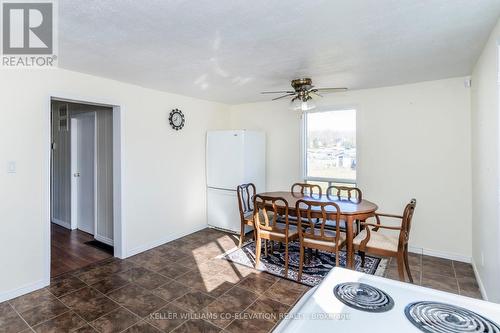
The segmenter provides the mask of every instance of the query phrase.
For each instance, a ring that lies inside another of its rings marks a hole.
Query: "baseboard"
[[[472,257],[441,251],[433,250],[422,248],[417,247],[409,246],[409,252],[414,253],[426,255],[446,259],[463,262],[466,263],[472,263]]]
[[[60,220],[60,219],[53,218],[52,217],[51,222],[61,226],[70,230],[71,230],[71,224],[68,222]]]
[[[28,284],[20,288],[13,290],[1,293],[0,294],[0,303],[17,297],[34,291],[45,287],[49,285],[50,283],[49,281],[41,280],[31,284]]]
[[[150,243],[146,245],[140,246],[128,251],[126,251],[126,254],[123,259],[127,258],[140,253],[151,249],[169,242],[185,236],[190,234],[204,229],[208,227],[205,225],[203,225],[198,228],[188,231],[189,232],[169,236]]]
[[[102,236],[98,235],[94,235],[95,240],[96,240],[105,244],[112,246],[114,246],[114,241],[112,239]]]
[[[477,268],[475,261],[472,258],[472,265],[476,279],[477,282],[482,296],[484,301],[485,300],[488,301],[488,297],[483,283],[481,279],[481,277]]]

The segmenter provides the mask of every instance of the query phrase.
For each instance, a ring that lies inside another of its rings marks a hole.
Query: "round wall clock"
[[[181,110],[177,109],[173,109],[170,113],[169,117],[169,121],[172,128],[176,130],[178,130],[182,129],[185,123],[185,118]]]

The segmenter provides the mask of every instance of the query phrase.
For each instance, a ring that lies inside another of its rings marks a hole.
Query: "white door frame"
[[[51,232],[50,209],[51,199],[50,195],[51,183],[51,125],[51,109],[52,101],[68,102],[86,104],[108,107],[113,108],[113,217],[114,256],[120,258],[125,258],[126,254],[124,214],[124,196],[122,190],[124,161],[123,154],[124,138],[122,130],[123,126],[123,116],[124,109],[115,101],[109,101],[106,97],[94,96],[80,96],[69,93],[54,92],[46,96],[46,102],[44,114],[44,128],[47,145],[47,149],[44,152],[46,169],[44,186],[46,199],[43,206],[44,212],[45,225],[43,235],[45,247],[44,256],[44,285],[50,284],[51,250]]]
[[[71,229],[73,230],[78,228],[78,217],[77,211],[78,207],[77,194],[77,189],[75,186],[75,178],[74,174],[76,170],[77,158],[77,128],[73,127],[73,123],[78,121],[78,117],[92,117],[94,122],[94,145],[93,149],[94,159],[94,175],[93,179],[94,185],[94,208],[93,235],[95,236],[97,229],[97,195],[96,191],[97,187],[97,117],[95,111],[91,111],[77,114],[73,117],[70,116],[70,122],[71,132],[70,136],[71,148],[70,160],[71,180],[70,184],[71,188],[71,198],[70,202],[71,208]]]

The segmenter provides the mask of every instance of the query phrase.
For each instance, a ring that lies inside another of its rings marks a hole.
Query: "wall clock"
[[[173,129],[178,130],[182,129],[185,123],[185,118],[181,110],[177,109],[173,109],[170,113],[169,116],[169,120],[170,124]]]

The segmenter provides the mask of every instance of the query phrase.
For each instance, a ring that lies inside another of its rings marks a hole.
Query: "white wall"
[[[473,249],[473,260],[482,285],[483,292],[490,301],[500,302],[500,289],[498,285],[500,274],[500,253],[499,200],[499,131],[498,72],[498,42],[500,38],[500,23],[498,23],[491,35],[474,69],[472,77],[472,169],[473,235],[472,239]]]
[[[418,199],[410,245],[425,250],[430,254],[446,256],[463,260],[471,259],[471,212],[470,193],[471,189],[470,142],[470,90],[464,87],[464,77],[383,88],[353,91],[329,96],[320,101],[321,106],[354,106],[357,110],[358,186],[364,191],[364,197],[377,203],[382,211],[397,213],[402,211],[405,204],[413,197]],[[265,130],[267,135],[267,190],[287,190],[294,181],[300,180],[300,118],[298,114],[288,109],[288,101],[273,101],[232,106],[232,127]]]
[[[224,105],[156,91],[114,81],[63,70],[5,70],[0,72],[0,169],[0,261],[4,274],[0,274],[0,301],[43,285],[46,265],[44,236],[49,218],[48,202],[49,102],[49,96],[74,98],[79,95],[83,101],[107,102],[121,107],[122,123],[122,147],[123,167],[122,171],[123,209],[122,220],[125,244],[125,256],[191,232],[206,226],[206,204],[204,155],[205,151],[205,134],[208,129],[218,129],[227,127],[228,120],[227,109]],[[182,131],[176,132],[169,127],[167,118],[171,108],[180,108],[186,114],[186,125]],[[17,161],[17,174],[7,174],[7,161]]]

